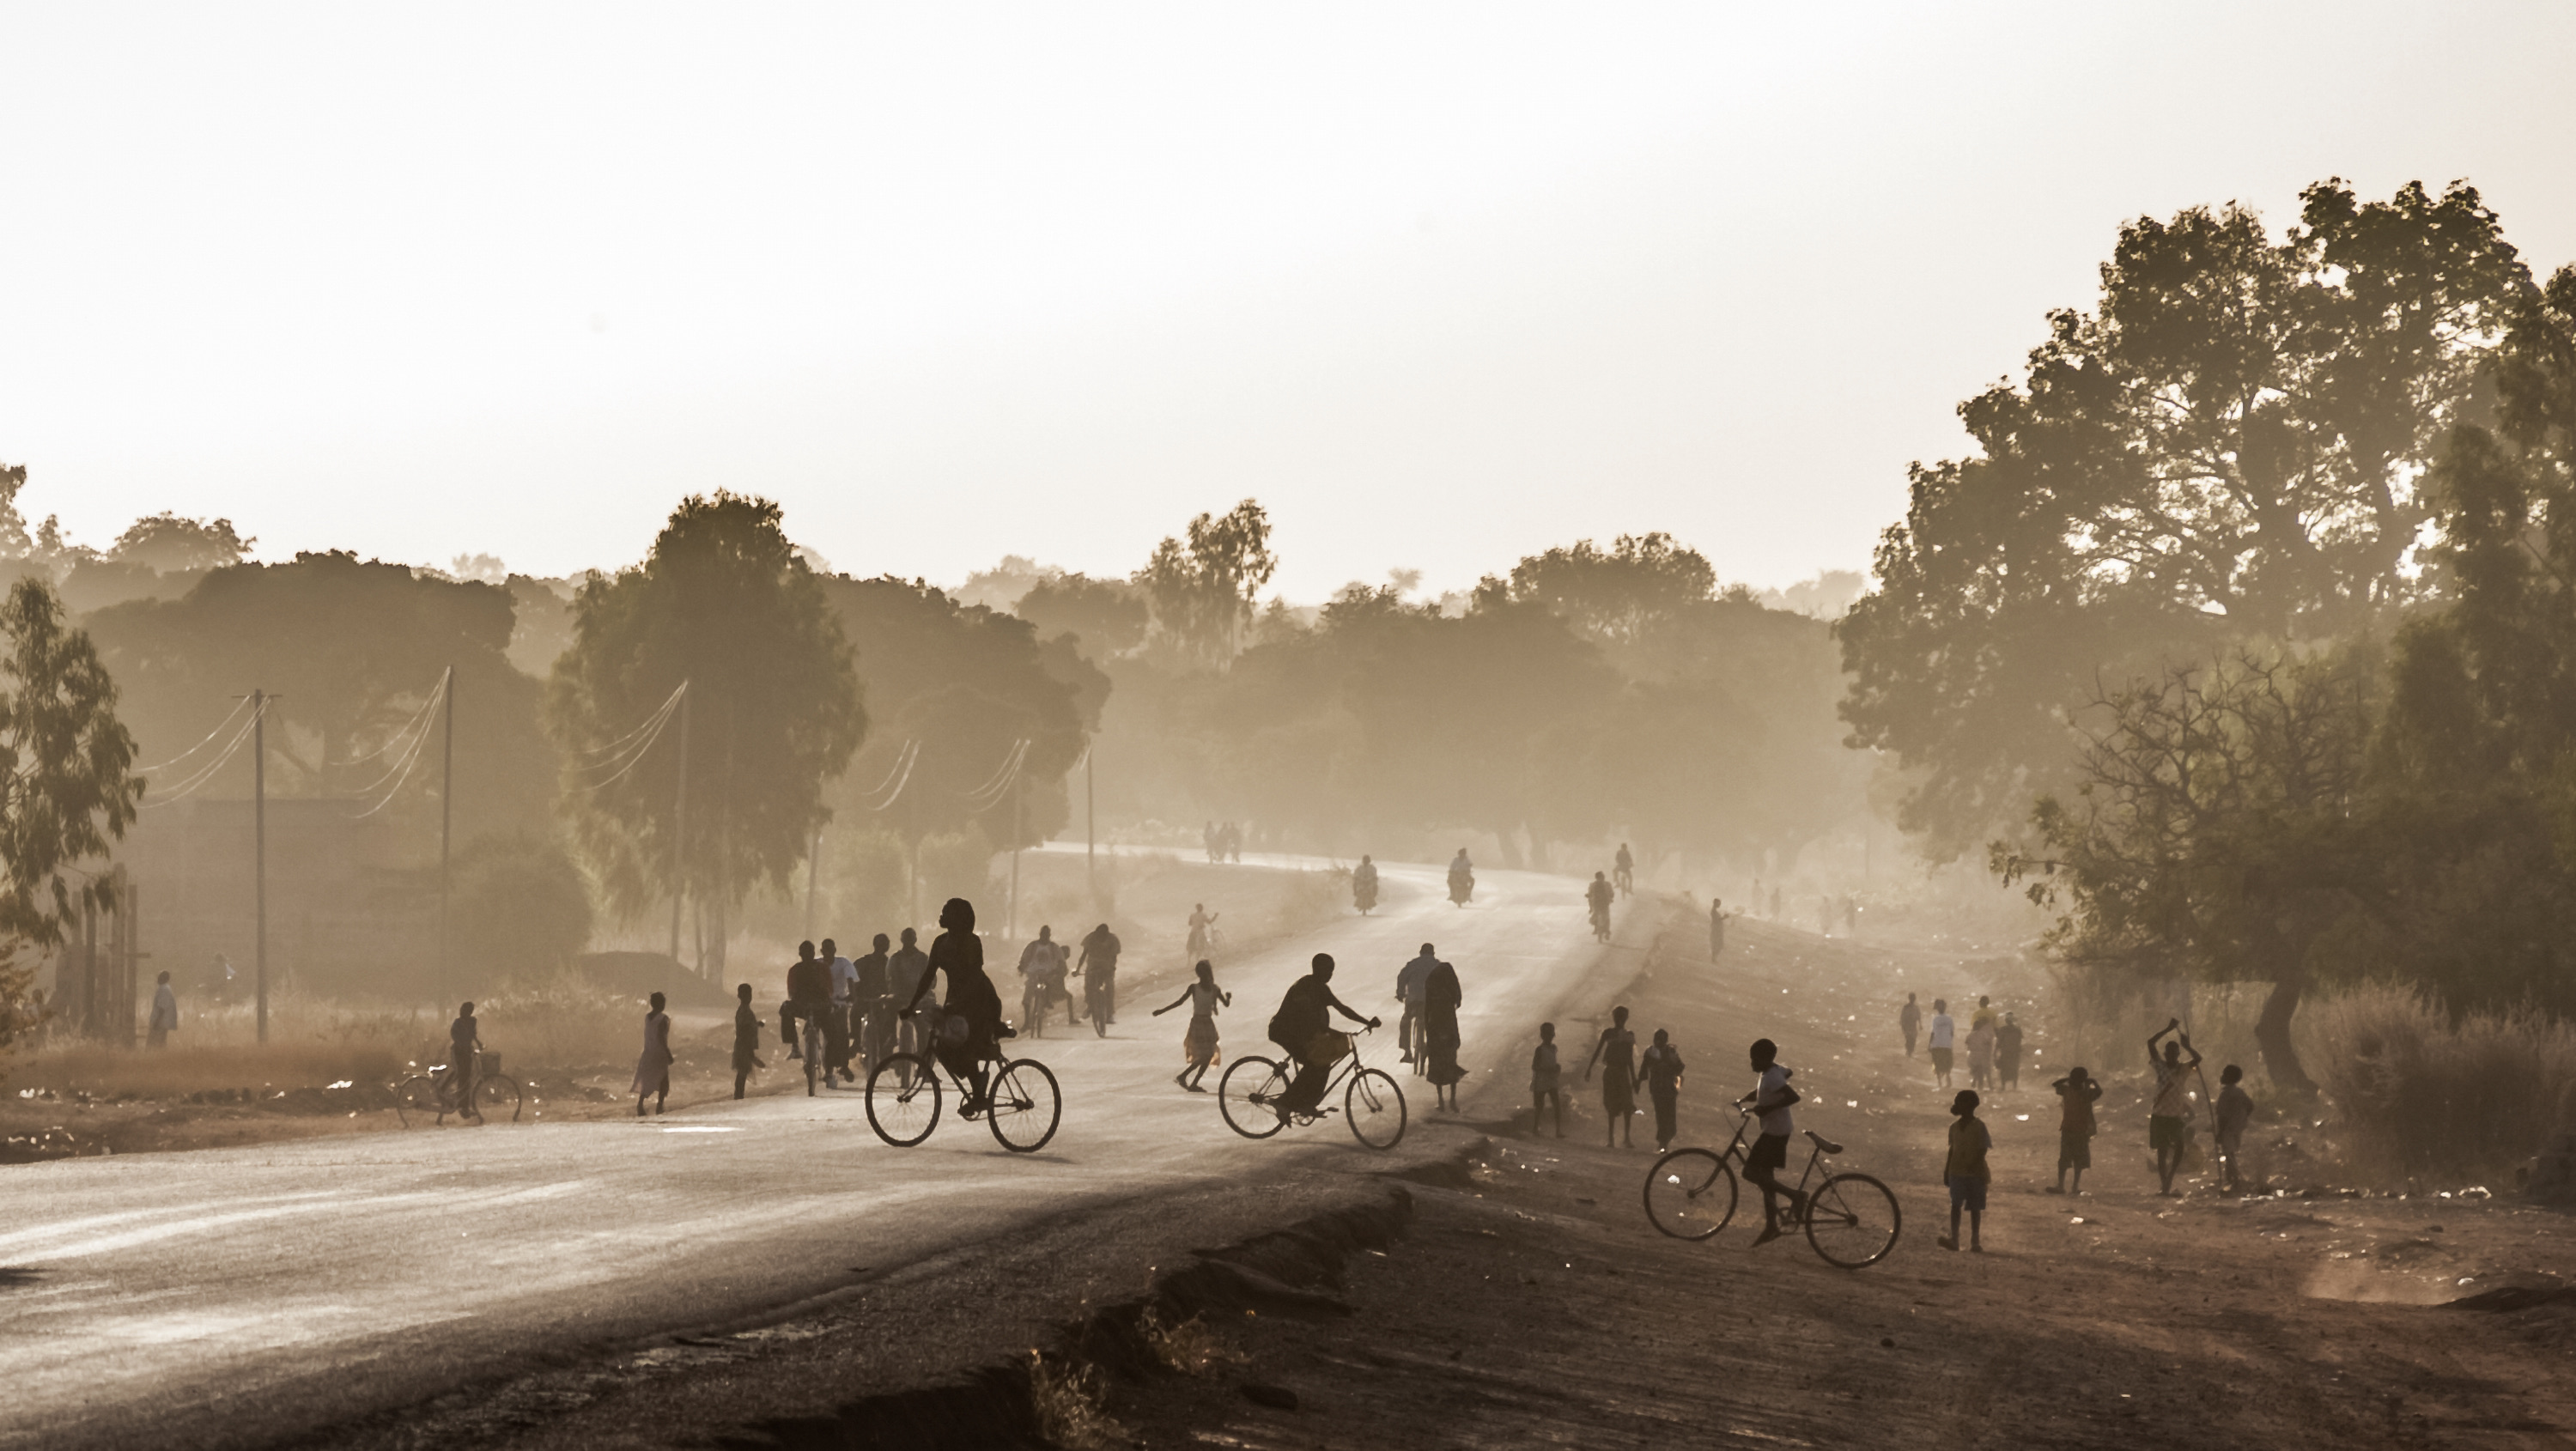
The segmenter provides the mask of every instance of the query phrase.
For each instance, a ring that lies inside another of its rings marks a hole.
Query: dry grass
[[[1248,1363],[1249,1358],[1225,1341],[1196,1314],[1175,1324],[1168,1324],[1150,1307],[1141,1313],[1137,1328],[1144,1341],[1164,1367],[1184,1375],[1205,1376]]]
[[[2385,1179],[2443,1187],[2511,1180],[2514,1168],[2538,1152],[2576,1109],[2576,1026],[2534,1010],[2468,1014],[2456,1022],[2438,1002],[2411,989],[2369,984],[2307,1005],[2299,1016],[2299,1045],[2304,1062],[2334,1103],[2337,1149],[2349,1171]]]
[[[1105,1412],[1106,1378],[1097,1367],[1031,1352],[1031,1400],[1047,1444],[1075,1451],[1101,1451],[1130,1444],[1129,1430]]]

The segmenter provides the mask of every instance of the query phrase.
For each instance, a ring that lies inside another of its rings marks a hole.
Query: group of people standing
[[[1625,1005],[1613,1007],[1611,1024],[1602,1030],[1585,1067],[1585,1080],[1590,1083],[1597,1068],[1601,1072],[1608,1147],[1633,1147],[1632,1119],[1637,1115],[1636,1090],[1644,1087],[1655,1109],[1657,1149],[1667,1149],[1677,1134],[1678,1097],[1686,1065],[1666,1029],[1657,1029],[1642,1057],[1636,1051],[1636,1034],[1628,1026],[1630,1011]],[[1551,1117],[1557,1136],[1563,1138],[1563,1111],[1554,1023],[1540,1024],[1540,1042],[1532,1057],[1533,1132],[1543,1112]]]
[[[1229,821],[1221,825],[1211,820],[1203,827],[1203,843],[1209,863],[1240,863],[1243,833],[1239,824]]]
[[[2001,1092],[2016,1090],[2026,1038],[2015,1013],[1995,1008],[1990,997],[1982,994],[1972,1015],[1966,1042],[1969,1058],[1970,1089]],[[1914,993],[1909,993],[1897,1016],[1908,1058],[1915,1054],[1918,1035],[1924,1038],[1937,1088],[1951,1088],[1959,1037],[1945,998],[1935,1000],[1928,1023]]]

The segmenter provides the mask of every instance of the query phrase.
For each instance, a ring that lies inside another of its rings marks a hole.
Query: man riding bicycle
[[[818,1071],[829,1081],[825,1026],[826,1015],[832,1010],[832,984],[829,966],[816,958],[814,942],[799,943],[799,960],[787,970],[786,997],[780,1008],[782,1034],[793,1052],[800,1041],[799,1023],[809,1096],[815,1096],[815,1081]]]
[[[982,943],[973,930],[975,919],[973,906],[964,898],[952,898],[944,905],[938,922],[944,932],[935,940],[918,981],[902,1013],[912,1017],[942,971],[948,978],[946,999],[939,1007],[931,1042],[936,1058],[952,1075],[969,1083],[970,1093],[960,1112],[971,1118],[987,1110],[989,1095],[987,1061],[1004,1031],[1001,1000],[985,969]]]
[[[1614,889],[1601,872],[1596,872],[1594,879],[1586,888],[1586,899],[1589,906],[1591,923],[1596,936],[1607,939],[1610,929],[1610,911],[1614,898]]]
[[[1286,1051],[1298,1069],[1292,1082],[1275,1107],[1282,1124],[1293,1114],[1314,1114],[1332,1066],[1350,1047],[1347,1035],[1331,1029],[1330,1011],[1336,1009],[1355,1023],[1374,1029],[1380,1020],[1364,1016],[1340,1001],[1328,987],[1336,965],[1330,954],[1318,953],[1312,959],[1310,975],[1291,984],[1269,1026],[1269,1038]]]
[[[1633,893],[1634,877],[1634,859],[1627,843],[1621,842],[1614,859],[1613,880],[1620,895],[1625,896]]]
[[[1079,968],[1083,972],[1086,1004],[1097,1026],[1103,1028],[1114,1023],[1115,982],[1118,959],[1123,948],[1120,940],[1104,921],[1081,940]]]

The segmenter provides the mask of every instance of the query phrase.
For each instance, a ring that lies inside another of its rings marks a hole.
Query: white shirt
[[[1930,1020],[1928,1047],[1948,1050],[1954,1046],[1954,1021],[1948,1013],[1935,1013]]]
[[[832,998],[835,1003],[847,1004],[851,999],[858,971],[850,958],[836,955],[829,963],[832,988]]]
[[[1767,1136],[1787,1137],[1795,1133],[1791,1109],[1784,1106],[1777,1109],[1762,1113],[1759,1117],[1761,1132]],[[1790,1070],[1776,1062],[1762,1073],[1759,1086],[1759,1094],[1766,1098],[1787,1087]]]

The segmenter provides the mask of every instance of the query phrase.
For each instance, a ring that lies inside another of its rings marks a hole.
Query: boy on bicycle
[[[1751,1068],[1759,1075],[1758,1087],[1738,1100],[1751,1106],[1759,1118],[1760,1133],[1746,1157],[1745,1177],[1762,1188],[1766,1225],[1754,1242],[1758,1245],[1779,1238],[1783,1232],[1777,1207],[1777,1197],[1786,1196],[1793,1218],[1804,1213],[1804,1195],[1778,1182],[1775,1174],[1786,1165],[1789,1141],[1795,1130],[1790,1109],[1801,1097],[1787,1082],[1793,1071],[1777,1063],[1777,1046],[1767,1038],[1756,1040],[1750,1047]]]
[[[1330,1012],[1336,1008],[1353,1021],[1373,1029],[1380,1024],[1376,1018],[1365,1017],[1341,1002],[1328,986],[1336,965],[1330,954],[1318,953],[1312,958],[1310,975],[1291,984],[1269,1026],[1270,1038],[1288,1053],[1298,1069],[1294,1079],[1275,1107],[1283,1125],[1292,1113],[1313,1113],[1330,1075],[1331,1066],[1348,1048],[1346,1036],[1331,1029]]]

